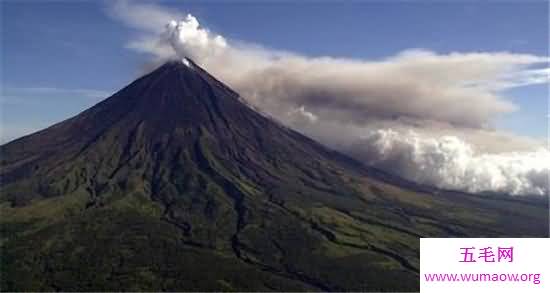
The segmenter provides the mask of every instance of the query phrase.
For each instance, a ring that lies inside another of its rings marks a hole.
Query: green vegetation
[[[191,69],[178,63],[170,63],[135,82],[112,97],[75,117],[42,131],[0,147],[0,290],[5,291],[388,291],[418,291],[419,237],[496,237],[547,236],[548,226],[547,198],[517,198],[493,195],[480,196],[425,188],[368,168],[262,116],[240,103],[234,93],[196,66]]]

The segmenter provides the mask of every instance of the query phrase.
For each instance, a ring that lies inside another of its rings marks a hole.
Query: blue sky
[[[264,4],[247,1],[235,4],[212,1],[194,2],[161,2],[164,7],[195,15],[205,27],[226,37],[261,44],[266,47],[291,51],[310,56],[331,56],[374,60],[394,55],[409,48],[424,48],[438,53],[461,52],[484,52],[505,51],[543,56],[548,54],[548,10],[546,2],[492,2],[480,4],[474,2],[442,3],[431,1],[408,3],[361,2],[357,1],[340,4],[321,2],[302,4],[282,1]],[[3,132],[0,141],[4,142],[70,117],[103,99],[135,78],[141,65],[148,60],[149,56],[126,49],[125,44],[140,33],[125,26],[109,15],[109,8],[107,2],[66,2],[2,1],[2,118]],[[519,106],[520,110],[497,119],[495,127],[538,138],[547,137],[547,87],[543,84],[511,89],[503,94]]]

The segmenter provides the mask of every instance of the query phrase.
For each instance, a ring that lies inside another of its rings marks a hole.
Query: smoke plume
[[[229,40],[202,27],[197,19],[189,14],[185,16],[169,12],[159,6],[132,4],[122,1],[117,3],[112,10],[113,17],[142,32],[142,36],[126,45],[131,49],[151,54],[157,62],[172,58],[190,58],[239,92],[248,102],[284,123],[337,149],[344,151],[368,164],[390,171],[411,180],[440,187],[474,192],[491,191],[520,195],[527,194],[547,195],[550,166],[550,152],[541,142],[492,130],[491,123],[497,116],[516,111],[517,106],[501,93],[508,88],[548,82],[547,57],[505,52],[438,53],[422,49],[411,49],[380,60],[366,60],[326,57],[311,57],[289,52],[263,48],[259,45],[236,40]],[[148,23],[156,25],[143,24],[140,16],[145,11],[154,11],[146,18]]]

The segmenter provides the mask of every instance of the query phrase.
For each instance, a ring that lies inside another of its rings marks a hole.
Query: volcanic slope
[[[0,147],[1,290],[5,291],[26,290],[100,291],[137,290],[204,291],[294,291],[327,290],[334,291],[419,290],[419,237],[548,236],[548,201],[541,198],[513,197],[502,195],[473,195],[419,186],[367,167],[284,126],[246,105],[236,93],[191,61],[188,66],[179,61],[171,61],[137,80],[107,99],[74,117]]]

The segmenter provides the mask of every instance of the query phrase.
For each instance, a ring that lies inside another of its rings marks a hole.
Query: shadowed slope
[[[546,202],[540,199],[520,199],[508,197],[483,197],[441,191],[415,185],[361,165],[262,115],[244,104],[237,94],[192,62],[189,67],[180,62],[169,62],[79,115],[39,132],[1,146],[2,278],[1,288],[9,290],[192,290],[418,290],[418,237],[435,236],[544,236],[547,230]]]

